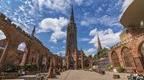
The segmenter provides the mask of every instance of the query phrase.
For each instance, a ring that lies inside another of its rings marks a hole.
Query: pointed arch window
[[[120,65],[119,59],[117,53],[114,51],[113,51],[111,56],[112,58],[112,63],[114,67],[119,67]]]
[[[140,51],[143,57],[144,57],[144,42],[143,42],[140,47]]]
[[[125,47],[122,49],[122,56],[124,61],[125,67],[132,67],[133,65],[133,57],[131,53],[129,48]]]

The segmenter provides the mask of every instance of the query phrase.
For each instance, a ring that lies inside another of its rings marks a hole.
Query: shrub
[[[28,71],[37,71],[37,66],[34,64],[26,64],[24,67],[25,70]]]
[[[126,70],[120,66],[117,68],[117,71],[120,73],[122,73]]]
[[[5,67],[4,71],[7,72],[17,72],[18,68],[16,65],[11,64],[7,64]]]
[[[111,71],[113,68],[111,64],[109,64],[105,67],[107,67],[107,70]]]

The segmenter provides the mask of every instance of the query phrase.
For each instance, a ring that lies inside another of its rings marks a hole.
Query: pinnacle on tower
[[[98,33],[97,34],[97,39],[98,43],[97,41],[98,45],[98,51],[102,50],[102,47],[100,39]]]
[[[71,5],[71,11],[70,22],[73,22],[74,24],[74,14],[73,5]]]
[[[34,36],[36,28],[36,26],[34,26],[31,36]]]

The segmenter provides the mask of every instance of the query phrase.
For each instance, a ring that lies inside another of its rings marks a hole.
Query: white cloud
[[[75,2],[79,5],[81,5],[83,2],[83,0],[75,0]]]
[[[74,1],[71,0],[38,0],[38,4],[41,9],[43,6],[47,6],[46,7],[51,9],[54,10],[59,11],[63,11],[70,7],[70,4]],[[81,5],[83,2],[83,0],[74,0],[75,3],[79,5]]]
[[[97,52],[96,48],[90,48],[84,51],[88,54],[96,54],[96,50]]]
[[[87,26],[92,24],[97,25],[95,24],[100,24],[105,25],[111,27],[116,25],[120,25],[117,17],[113,17],[106,15],[103,16],[99,18],[95,17],[85,17],[84,20],[81,21],[81,25],[83,26]]]
[[[98,33],[96,28],[92,30],[91,30],[89,34],[90,36],[94,36]]]
[[[89,41],[91,39],[87,38],[81,38],[80,41]]]
[[[56,54],[63,57],[64,55],[65,57],[65,50],[61,50],[63,51],[58,51]]]
[[[106,15],[102,16],[102,17],[98,19],[98,22],[102,24],[107,25],[111,27],[111,26],[118,25],[119,22],[117,18]]]
[[[62,31],[60,31],[52,33],[50,40],[51,41],[55,43],[59,40],[64,39],[66,37],[66,33]]]
[[[83,26],[88,26],[89,24],[86,20],[82,20],[80,24]]]
[[[0,30],[0,40],[5,39],[6,39],[6,37],[4,33]]]
[[[97,33],[99,34],[100,42],[101,40],[102,47],[107,47],[107,48],[112,46],[118,42],[120,41],[119,34],[120,36],[121,31],[116,33],[113,32],[112,29],[103,30],[101,31],[97,31],[97,29],[94,29],[90,31],[89,35],[94,37],[90,40],[90,42],[88,43],[92,44],[97,48],[98,47],[97,40]]]
[[[21,51],[24,51],[26,47],[26,45],[23,41],[21,44],[20,43],[17,49]]]
[[[63,17],[58,17],[60,18],[49,18],[43,19],[40,23],[40,28],[38,32],[38,33],[41,32],[52,32],[52,34],[50,38],[50,42],[51,41],[55,43],[59,40],[63,39],[64,37],[65,39],[66,33],[67,32],[63,31],[64,26],[65,28],[68,22],[68,19],[67,19]]]

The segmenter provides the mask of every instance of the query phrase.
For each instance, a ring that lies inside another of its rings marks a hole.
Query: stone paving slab
[[[57,78],[53,79],[47,79],[50,80],[128,80],[127,77],[128,74],[120,73],[118,73],[106,72],[106,75],[102,75],[98,73],[94,72],[87,71],[81,70],[70,70],[68,71],[67,71],[61,74],[61,76],[57,76]],[[113,74],[119,74],[121,78],[119,79],[115,79],[111,78],[113,77]]]

